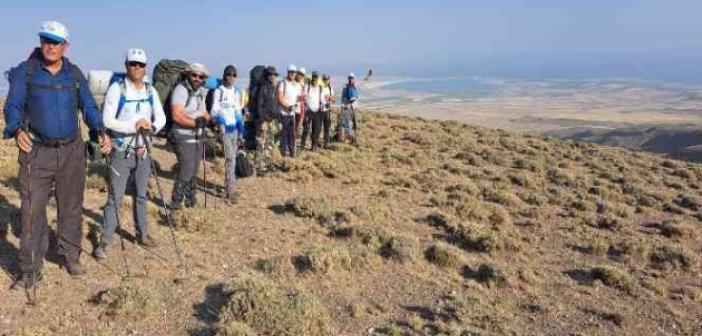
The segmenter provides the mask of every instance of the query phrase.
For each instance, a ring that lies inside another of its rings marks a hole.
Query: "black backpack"
[[[248,106],[250,110],[256,109],[256,104],[258,89],[260,85],[264,83],[265,79],[264,76],[266,66],[262,65],[256,65],[251,69],[249,73],[250,77],[249,86],[249,102]]]
[[[237,155],[235,165],[235,174],[239,177],[249,177],[255,175],[255,167],[253,157],[244,151],[240,150]]]
[[[189,65],[187,62],[180,60],[173,60],[163,59],[157,63],[153,70],[152,83],[153,87],[157,91],[167,119],[166,126],[158,133],[165,134],[171,128],[173,121],[170,105],[170,100],[173,89],[180,83],[185,80],[184,74]]]

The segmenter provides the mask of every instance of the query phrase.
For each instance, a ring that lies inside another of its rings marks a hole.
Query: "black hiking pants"
[[[67,263],[78,263],[81,251],[83,198],[86,175],[85,171],[86,163],[83,139],[78,136],[71,143],[57,147],[48,147],[35,142],[30,153],[20,152],[18,159],[20,166],[19,174],[21,201],[21,219],[22,227],[20,239],[19,264],[21,271],[25,274],[40,272],[49,246],[49,231],[46,208],[53,189],[57,208],[57,223],[58,253]]]
[[[282,115],[280,120],[282,128],[280,139],[280,145],[281,153],[284,157],[288,152],[290,156],[295,156],[295,115]]]
[[[321,116],[320,117],[322,121],[324,133],[324,146],[328,146],[330,142],[331,136],[331,113],[328,109],[327,111],[320,111]]]
[[[323,117],[322,112],[314,112],[310,110],[307,110],[303,126],[303,130],[301,144],[301,149],[305,148],[306,141],[311,129],[311,137],[312,149],[319,147],[319,138],[321,130],[322,122]]]

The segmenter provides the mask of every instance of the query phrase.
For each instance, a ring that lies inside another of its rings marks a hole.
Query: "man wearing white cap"
[[[191,63],[186,72],[186,79],[175,87],[171,95],[170,101],[174,124],[171,130],[171,135],[176,151],[179,167],[175,180],[172,195],[172,202],[171,206],[175,209],[180,209],[184,200],[186,208],[196,206],[196,179],[197,171],[203,155],[205,139],[205,128],[210,121],[210,116],[206,109],[205,99],[208,91],[202,85],[209,75],[209,69],[200,63]]]
[[[288,155],[295,157],[295,115],[299,107],[299,101],[302,88],[294,78],[298,72],[297,67],[291,64],[288,68],[287,77],[278,83],[276,91],[278,104],[280,108],[282,130],[280,138],[281,148],[281,152],[283,156]]]
[[[111,151],[111,141],[105,134],[100,113],[92,96],[89,91],[87,82],[81,71],[64,56],[68,49],[69,35],[65,26],[59,22],[48,21],[41,24],[39,32],[40,46],[29,59],[10,71],[10,88],[4,108],[5,123],[4,138],[15,138],[19,149],[22,230],[20,240],[19,263],[22,275],[15,286],[33,287],[41,278],[42,264],[49,245],[49,230],[46,213],[46,206],[53,189],[56,199],[58,216],[57,220],[58,252],[61,258],[61,265],[73,276],[79,276],[85,273],[79,261],[82,241],[82,209],[86,162],[84,144],[80,131],[78,111],[82,111],[83,118],[90,129],[98,133],[101,150],[105,154]]]
[[[156,241],[148,231],[146,210],[148,183],[150,171],[150,158],[144,148],[145,144],[139,133],[156,133],[166,125],[166,117],[157,92],[152,86],[144,81],[147,65],[147,54],[141,49],[134,48],[128,50],[125,58],[126,78],[110,85],[106,95],[103,111],[103,121],[113,139],[115,150],[110,154],[109,181],[111,183],[110,194],[104,209],[104,217],[100,243],[93,255],[99,259],[104,259],[118,224],[118,209],[120,209],[130,175],[134,176],[136,198],[134,210],[137,243],[147,247],[156,246]]]
[[[348,76],[348,81],[342,91],[342,114],[340,120],[340,125],[339,129],[340,135],[340,141],[344,142],[344,139],[349,138],[354,145],[357,141],[357,132],[356,111],[358,96],[358,89],[355,83],[355,75],[352,71]]]

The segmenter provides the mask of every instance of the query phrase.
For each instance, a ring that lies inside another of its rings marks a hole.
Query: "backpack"
[[[266,66],[262,65],[255,65],[249,72],[250,77],[249,84],[249,97],[248,108],[251,110],[255,109],[256,107],[257,96],[259,88],[265,81],[264,75]]]
[[[171,127],[172,127],[173,121],[170,104],[169,103],[173,89],[180,83],[185,81],[184,74],[189,65],[187,62],[180,60],[173,60],[163,59],[154,67],[152,79],[154,88],[158,94],[166,116],[167,121],[165,126],[158,134],[166,134]],[[189,94],[188,101],[195,95],[195,93]]]
[[[237,154],[235,165],[235,174],[239,177],[249,177],[255,175],[255,167],[254,163],[253,156],[244,151],[240,150]]]

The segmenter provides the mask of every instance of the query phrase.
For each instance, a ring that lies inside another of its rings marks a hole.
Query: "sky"
[[[71,49],[67,55],[83,69],[122,69],[125,50],[131,47],[140,47],[146,50],[152,60],[175,58],[204,63],[219,74],[227,63],[236,64],[243,73],[256,64],[269,64],[282,68],[292,63],[316,70],[338,74],[354,71],[361,73],[372,67],[377,75],[421,77],[446,76],[483,76],[561,78],[625,77],[702,82],[702,1],[696,0],[461,0],[415,0],[289,1],[269,0],[247,1],[122,0],[118,1],[14,1],[4,2],[0,14],[0,30],[5,35],[0,44],[0,69],[7,69],[25,58],[38,41],[36,34],[40,22],[51,19],[66,23],[71,35]]]

